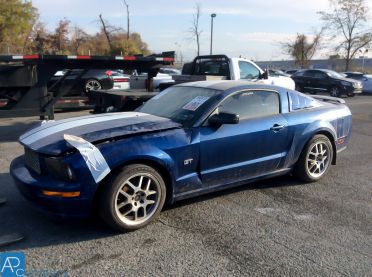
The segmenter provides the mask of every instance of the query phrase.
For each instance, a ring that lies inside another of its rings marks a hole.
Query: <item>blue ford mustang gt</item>
[[[251,181],[290,173],[307,182],[317,181],[327,173],[331,164],[336,164],[336,154],[346,148],[351,132],[351,112],[340,99],[327,97],[320,100],[297,92],[274,86],[238,81],[209,81],[182,84],[170,87],[150,100],[134,112],[94,115],[45,123],[21,136],[20,143],[24,146],[25,154],[12,161],[10,172],[22,194],[47,213],[64,217],[76,217],[87,216],[95,209],[109,225],[119,230],[133,230],[145,226],[159,214],[164,204],[209,192],[247,183]]]

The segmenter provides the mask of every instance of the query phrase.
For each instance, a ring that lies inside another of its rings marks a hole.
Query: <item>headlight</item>
[[[45,158],[45,163],[49,174],[50,174],[56,177],[65,181],[71,181],[75,180],[75,175],[73,171],[70,166],[62,161],[61,159],[57,158]]]
[[[354,84],[353,82],[353,87],[356,88],[362,88],[362,83],[360,82],[355,82]]]
[[[345,81],[341,81],[341,84],[344,86],[352,86],[352,83]]]

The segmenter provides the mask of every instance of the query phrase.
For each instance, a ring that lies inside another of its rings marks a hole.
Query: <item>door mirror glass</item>
[[[211,126],[219,126],[225,124],[238,124],[239,122],[239,115],[237,114],[222,112],[220,112],[220,113],[212,115],[209,119],[208,122]]]

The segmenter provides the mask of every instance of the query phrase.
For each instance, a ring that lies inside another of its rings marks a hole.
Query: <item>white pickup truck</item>
[[[256,82],[261,82],[266,84],[270,84],[295,90],[295,83],[290,77],[280,76],[269,76],[268,71],[262,69],[252,61],[242,58],[230,58],[225,55],[206,55],[204,56],[198,56],[190,63],[185,64],[182,70],[182,75],[178,75],[172,76],[176,84],[179,83],[195,81],[216,79],[237,80],[244,80]],[[167,84],[163,84],[160,89],[164,89],[173,84],[169,83]]]

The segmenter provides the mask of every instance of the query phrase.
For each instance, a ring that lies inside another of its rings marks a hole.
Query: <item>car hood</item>
[[[337,80],[341,81],[345,81],[349,82],[353,84],[356,83],[361,83],[359,81],[354,79],[348,78],[334,78]]]
[[[19,139],[20,143],[26,147],[43,154],[56,156],[62,154],[73,147],[63,139],[64,134],[74,135],[92,143],[102,141],[113,138],[135,134],[144,133],[176,128],[181,128],[181,125],[169,119],[148,114],[135,112],[124,112],[122,113],[117,113],[94,115],[74,118],[45,123],[23,134]]]

